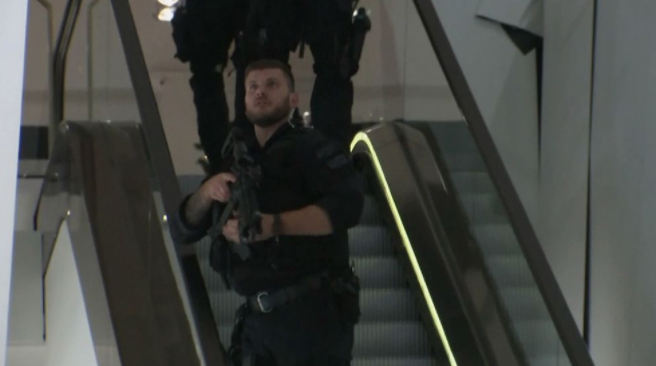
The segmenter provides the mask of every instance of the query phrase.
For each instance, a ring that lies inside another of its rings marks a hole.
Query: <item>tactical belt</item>
[[[327,274],[320,274],[306,277],[300,280],[297,284],[280,289],[271,292],[263,291],[253,296],[247,298],[247,302],[250,309],[256,313],[269,313],[275,309],[292,302],[304,294],[321,289],[328,279]]]

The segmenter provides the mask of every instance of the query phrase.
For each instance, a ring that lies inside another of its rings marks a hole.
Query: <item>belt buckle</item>
[[[257,302],[259,306],[262,313],[269,313],[273,310],[272,306],[271,308],[265,308],[265,307],[262,302],[262,298],[263,296],[267,296],[270,295],[266,292],[259,292],[257,296]]]

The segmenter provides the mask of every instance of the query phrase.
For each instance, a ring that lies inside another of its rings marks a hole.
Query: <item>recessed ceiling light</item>
[[[164,8],[158,13],[157,18],[161,21],[170,22],[173,18],[175,11],[175,9],[170,7],[165,7],[167,8]]]
[[[178,3],[180,1],[178,0],[158,0],[159,3],[165,6],[170,7]]]

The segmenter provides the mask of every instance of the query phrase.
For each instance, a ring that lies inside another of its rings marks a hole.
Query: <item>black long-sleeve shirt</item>
[[[363,207],[363,196],[357,175],[349,158],[338,145],[328,140],[317,131],[285,124],[268,140],[264,147],[260,147],[253,135],[246,140],[250,153],[262,170],[262,176],[256,194],[260,212],[272,214],[295,210],[314,204],[323,209],[329,218],[333,228],[333,233],[321,236],[282,236],[265,241],[251,244],[251,258],[243,260],[232,254],[228,278],[237,292],[249,296],[259,291],[272,290],[292,284],[303,276],[324,271],[339,271],[349,267],[348,238],[347,229],[357,224]],[[210,211],[197,227],[193,227],[184,220],[185,199],[173,223],[176,243],[189,243],[197,241],[205,235],[213,223],[213,216]]]

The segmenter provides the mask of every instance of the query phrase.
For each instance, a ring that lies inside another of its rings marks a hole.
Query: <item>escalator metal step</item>
[[[521,250],[511,226],[506,224],[489,224],[485,225],[475,225],[473,228],[474,235],[480,245],[481,249],[486,256],[509,255],[521,253]]]
[[[373,195],[365,195],[363,210],[361,216],[359,220],[358,225],[379,225],[382,221],[382,217],[379,204],[376,199]]]
[[[521,255],[506,255],[504,256],[499,256],[489,257],[485,259],[489,270],[498,286],[502,288],[522,286],[535,286],[531,272],[526,262],[525,258]]]
[[[452,153],[447,153],[443,156],[447,166],[451,172],[463,172],[461,171],[476,172],[485,171],[486,169],[485,163],[483,161],[480,157],[477,152],[456,152]]]
[[[447,121],[449,122],[431,123],[430,127],[437,139],[439,143],[440,150],[444,153],[447,154],[455,152],[464,152],[479,151],[472,136],[466,124],[462,121]]]
[[[388,358],[354,358],[351,363],[352,366],[434,366],[433,360],[429,357],[419,357],[396,358],[390,357]]]
[[[348,231],[350,253],[352,257],[365,256],[390,256],[394,255],[392,240],[389,230],[381,226],[359,225]]]
[[[487,172],[467,171],[462,172],[454,172],[451,176],[456,189],[461,195],[481,193],[496,193],[496,190]]]
[[[564,349],[562,349],[558,352],[556,352],[552,355],[543,355],[541,356],[529,357],[528,365],[533,366],[571,366],[571,364],[566,353]]]
[[[562,352],[560,340],[553,324],[550,320],[531,320],[527,321],[514,322],[513,325],[518,338],[528,358],[532,358],[545,357],[557,355]]]
[[[355,264],[355,270],[361,281],[362,288],[403,288],[407,285],[401,265],[395,257],[356,257],[352,259]]]
[[[406,321],[413,320],[417,321],[419,318],[419,313],[417,309],[416,300],[407,288],[395,289],[370,289],[366,288],[361,291],[360,296],[361,312],[362,314],[361,321],[365,322],[374,321]]]
[[[523,287],[500,288],[500,294],[506,306],[514,321],[533,320],[549,320],[549,314],[544,301],[538,289],[534,286],[525,286]]]
[[[422,324],[416,322],[363,322],[356,326],[355,333],[354,351],[353,358],[358,359],[363,359],[363,362],[380,361],[385,360],[392,362],[388,365],[402,365],[396,361],[418,362],[431,354],[428,338]],[[222,344],[227,348],[230,344],[230,338],[232,330],[232,325],[220,325],[219,334]],[[421,362],[416,365],[423,365]]]
[[[489,193],[470,193],[461,195],[461,202],[469,220],[473,225],[492,224],[502,224],[508,222],[503,205],[499,198],[495,194]]]
[[[424,356],[429,355],[431,351],[426,331],[423,324],[418,321],[398,322],[385,321],[387,322],[362,322],[356,326],[355,334],[354,357],[391,357],[414,356]]]

